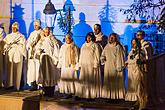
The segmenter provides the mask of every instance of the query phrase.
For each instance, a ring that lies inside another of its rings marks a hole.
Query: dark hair
[[[99,24],[94,24],[98,27],[97,28],[101,33],[101,25]]]
[[[144,36],[145,36],[145,32],[142,30],[138,30],[136,34],[139,33],[140,33]]]
[[[141,44],[139,40],[136,38],[135,38],[131,40],[131,44],[134,39],[135,41],[138,49],[142,48],[141,47]]]
[[[116,46],[118,45],[125,51],[124,47],[123,46],[120,42],[119,39],[119,35],[116,33],[112,33],[108,36],[110,37],[111,36],[115,36]]]
[[[86,41],[87,41],[87,37],[90,36],[91,39],[94,43],[96,40],[95,36],[93,32],[88,32],[90,33],[87,33],[85,40]]]
[[[119,42],[119,35],[116,33],[112,33],[108,36],[110,37],[111,36],[115,36],[115,41],[118,42]]]
[[[51,31],[51,28],[47,26],[43,29],[49,29],[47,30]]]

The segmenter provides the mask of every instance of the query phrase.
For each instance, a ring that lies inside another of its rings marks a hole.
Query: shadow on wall
[[[86,20],[85,14],[82,12],[80,12],[79,15],[79,23],[74,26],[73,31],[73,37],[74,41],[77,46],[81,47],[82,45],[85,41],[86,34],[89,32],[93,32],[93,31],[90,25],[86,23],[85,18]]]
[[[127,25],[125,29],[123,34],[121,35],[120,36],[120,42],[126,46],[128,47],[128,53],[130,51],[131,47],[131,41],[134,37],[134,30],[133,32],[134,28],[130,25]]]
[[[101,8],[103,9],[97,14],[99,14],[99,18],[101,23],[102,31],[106,36],[109,36],[109,34],[114,32],[113,29],[112,23],[114,23],[116,18],[116,12],[117,14],[116,10],[109,5],[109,1],[107,0],[105,7]]]
[[[32,18],[29,28],[28,33],[28,37],[33,30],[34,32],[34,20],[41,20],[41,12],[40,11],[36,11],[35,18],[35,19]],[[45,23],[43,22],[41,22],[41,27],[44,28],[45,27]]]
[[[133,33],[134,28],[130,25],[127,25],[125,29],[123,34],[121,35],[120,36],[120,41],[123,45],[124,43],[125,50],[125,54],[127,60],[127,58],[128,54],[131,49],[131,41],[133,38],[134,31]],[[128,70],[126,67],[124,70],[124,81],[126,91],[128,88],[128,79],[129,81],[128,76]]]
[[[12,7],[12,3],[10,3],[11,9],[12,9],[11,14],[12,12],[11,16],[13,13],[13,15],[10,20],[10,25],[9,32],[11,32],[11,29],[12,23],[17,22],[19,23],[19,32],[21,32],[25,37],[26,39],[27,37],[27,33],[25,21],[24,22],[23,17],[24,11],[23,13],[24,8],[21,7],[21,4],[17,5],[16,3],[14,6],[15,7]]]
[[[66,0],[63,6],[63,11],[64,12],[60,13],[60,17],[57,18],[57,23],[59,27],[64,34],[70,33],[74,25],[74,22],[73,11],[75,11],[75,8],[71,0]],[[64,43],[64,40],[63,41]]]
[[[34,5],[34,0],[32,0],[32,4],[31,7],[32,5],[31,10],[32,8],[31,17],[31,21],[28,32],[28,36],[27,36],[28,38],[30,34],[33,30],[34,32],[34,26],[33,23],[34,25],[34,20],[41,20],[41,12],[40,11],[36,11],[36,14],[34,11],[35,5],[34,7],[35,3]],[[46,24],[41,22],[41,27],[43,28],[45,25]],[[34,12],[35,14],[35,19],[34,16]]]

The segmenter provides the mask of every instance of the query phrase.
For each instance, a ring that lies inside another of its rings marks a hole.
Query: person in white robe
[[[26,48],[28,53],[27,71],[27,84],[33,87],[29,90],[37,90],[37,86],[36,81],[38,79],[39,69],[39,60],[34,58],[34,54],[36,49],[36,46],[39,41],[41,38],[41,33],[42,29],[41,28],[41,24],[40,20],[35,20],[34,23],[34,31],[30,33],[29,39],[28,37],[26,44]]]
[[[119,39],[117,34],[115,33],[111,33],[108,39],[109,43],[106,45],[102,53],[101,58],[101,64],[104,64],[104,80],[102,92],[102,98],[115,99],[124,99],[125,97],[124,79],[123,70],[125,65],[124,56],[124,51],[123,47],[120,43],[118,39]]]
[[[99,45],[100,53],[101,54],[103,50],[107,43],[107,36],[106,36],[102,33],[101,26],[100,24],[95,24],[93,28],[94,28],[94,32],[96,40],[95,42]],[[103,82],[104,79],[104,65],[102,65],[100,66],[101,70],[100,68],[101,72],[101,73],[102,87],[103,85],[104,80]]]
[[[144,51],[145,49],[146,59],[152,58],[151,57],[153,56],[154,52],[154,50],[151,43],[148,41],[144,40],[145,34],[146,33],[142,30],[139,30],[138,32],[137,30],[136,37],[140,42],[141,43],[141,47]]]
[[[135,102],[141,100],[140,95],[142,91],[141,90],[141,82],[143,75],[142,71],[141,70],[141,69],[143,65],[144,64],[138,64],[138,60],[144,61],[146,59],[145,55],[145,51],[141,49],[141,45],[139,41],[136,38],[132,40],[132,48],[128,56],[128,61],[127,59],[126,65],[128,68],[128,88],[125,98],[126,101],[130,101]],[[141,104],[140,105],[141,107]]]
[[[43,33],[41,34],[41,38],[39,42],[37,43],[36,48],[35,58],[38,58],[40,62],[39,70],[39,74],[37,82],[37,84],[41,84],[43,87],[44,93],[45,91],[45,96],[53,96],[54,94],[55,84],[56,86],[60,78],[60,72],[58,68],[57,68],[59,53],[60,47],[59,49],[59,44],[57,40],[50,30],[50,29],[51,28],[47,27],[43,29]]]
[[[94,32],[96,39],[96,41],[95,42],[101,46],[101,49],[104,49],[105,45],[106,47],[107,41],[107,36],[104,35],[101,30],[101,25],[99,24],[95,24],[94,27]]]
[[[4,62],[3,53],[4,41],[3,40],[6,35],[5,30],[4,32],[4,28],[0,23],[0,88],[4,86],[3,82],[4,78],[4,64],[3,66]]]
[[[5,60],[6,66],[6,75],[5,86],[6,88],[14,86],[17,90],[20,90],[21,79],[23,67],[23,59],[26,58],[26,49],[25,40],[26,42],[24,35],[23,35],[18,31],[19,27],[19,24],[16,22],[15,21],[12,25],[12,33],[8,34],[4,39],[5,44],[4,47],[4,53],[6,57],[6,62]]]
[[[86,40],[81,49],[80,53],[79,66],[80,70],[80,74],[79,81],[77,89],[76,94],[78,97],[92,99],[101,97],[100,96],[100,88],[101,82],[100,65],[100,52],[99,47],[97,43],[95,43],[95,37],[93,32],[89,32],[86,36]]]
[[[151,90],[152,92],[152,81],[154,81],[154,78],[152,74],[148,74],[148,71],[149,67],[148,69],[146,62],[147,64],[147,60],[150,60],[152,57],[154,53],[154,50],[151,43],[148,41],[144,40],[145,34],[146,33],[142,30],[139,30],[138,32],[137,30],[136,37],[140,42],[141,44],[141,49],[145,51],[145,55],[146,61],[144,62],[143,60],[143,64],[141,68],[140,68],[143,74],[143,77],[141,77],[141,84],[140,89],[141,89],[139,102],[140,104],[140,108],[142,109],[146,107],[149,100],[150,99],[151,99],[152,95]],[[147,96],[150,95],[151,95],[151,96]],[[154,101],[153,99],[152,101]]]
[[[60,81],[58,85],[59,85],[59,92],[68,95],[67,97],[66,95],[66,98],[72,96],[70,95],[74,95],[76,90],[75,84],[78,77],[77,74],[78,67],[79,53],[79,48],[75,45],[71,34],[67,34],[65,37],[65,42],[61,47],[59,55],[59,59],[58,68],[62,69],[61,70],[61,76]]]

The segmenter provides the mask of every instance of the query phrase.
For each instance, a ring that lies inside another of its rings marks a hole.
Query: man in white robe
[[[141,48],[144,50],[147,50],[145,51],[146,57],[146,59],[148,59],[152,57],[154,53],[154,50],[151,43],[145,40],[144,41],[145,33],[145,32],[141,30],[139,30],[136,34],[136,38],[139,40],[141,44]]]
[[[45,96],[53,96],[54,94],[55,85],[56,85],[60,78],[60,72],[58,68],[57,67],[58,60],[59,54],[59,44],[57,40],[53,35],[51,32],[49,27],[47,27],[43,29],[43,33],[41,34],[41,38],[40,40],[36,46],[36,51],[34,57],[39,59],[40,63],[39,70],[39,75],[37,81],[37,83],[42,85],[43,87],[44,93],[45,91]]]
[[[106,46],[107,42],[107,37],[102,33],[101,29],[101,25],[99,24],[95,24],[94,27],[94,32],[96,39],[96,41],[95,42],[100,45],[103,50],[105,46]]]
[[[61,70],[61,76],[60,81],[58,85],[59,85],[59,92],[62,93],[66,94],[69,96],[65,98],[67,98],[74,94],[75,94],[76,89],[75,84],[75,80],[77,80],[78,61],[79,57],[79,48],[74,44],[73,39],[71,35],[72,34],[67,34],[65,37],[65,42],[62,46],[60,50],[59,57],[58,69],[59,67]]]
[[[150,97],[151,100],[152,96],[152,92],[151,94],[152,88],[152,84],[153,82],[151,81],[155,81],[153,75],[153,74],[148,73],[148,69],[149,69],[145,63],[146,63],[148,62],[143,62],[143,63],[140,69],[141,69],[143,76],[141,79],[142,86],[140,86],[141,92],[139,101],[140,105],[140,108],[144,108],[146,107]],[[145,51],[145,53],[146,61],[152,57],[154,53],[154,50],[151,43],[148,41],[144,40],[145,34],[146,33],[142,30],[139,30],[138,32],[137,30],[136,37],[140,42],[141,44],[141,49]]]
[[[2,27],[0,23],[0,88],[4,86],[3,84],[4,76],[4,67],[3,69],[4,65],[2,64],[4,64],[3,53],[4,41],[3,40],[6,35],[6,34],[4,30],[3,25]]]
[[[94,32],[96,40],[95,42],[99,45],[100,57],[101,55],[101,54],[103,50],[107,43],[107,36],[106,36],[102,33],[101,26],[100,24],[95,24],[94,27]],[[101,65],[100,67],[101,71],[101,76],[102,84],[103,86],[104,74],[104,65]]]
[[[36,49],[36,46],[38,42],[41,38],[41,33],[42,29],[41,28],[41,24],[40,20],[35,20],[34,23],[34,31],[31,33],[30,34],[29,38],[27,39],[26,48],[28,52],[28,59],[27,74],[27,81],[28,85],[30,85],[33,87],[29,90],[37,90],[37,86],[36,81],[38,79],[39,69],[39,60],[38,60],[34,58],[34,54]]]
[[[124,80],[123,69],[125,65],[124,58],[124,51],[123,47],[118,40],[118,35],[115,33],[111,33],[109,37],[109,42],[105,47],[102,53],[101,58],[101,63],[104,64],[104,80],[102,92],[102,96],[103,98],[118,99],[124,99],[125,97]]]
[[[25,43],[25,39],[24,35],[23,35],[18,31],[19,27],[19,24],[16,22],[15,21],[12,25],[12,33],[8,34],[4,39],[5,44],[4,48],[4,52],[6,57],[6,74],[5,87],[10,87],[14,86],[18,91],[20,88],[21,78],[22,74],[23,64],[23,60],[25,56],[26,58],[26,50]]]

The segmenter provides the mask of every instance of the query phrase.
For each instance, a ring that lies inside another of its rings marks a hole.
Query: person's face
[[[137,45],[135,40],[132,40],[132,48],[136,48]]]
[[[145,38],[144,37],[142,34],[142,33],[138,33],[137,32],[136,37],[139,41]]]
[[[69,44],[72,42],[72,38],[70,37],[66,37],[65,40],[66,43]]]
[[[109,43],[113,43],[116,42],[116,39],[114,35],[111,35],[109,38]]]
[[[34,25],[34,30],[39,30],[40,28],[40,26],[36,25]]]
[[[50,30],[49,29],[45,29],[44,31],[44,35],[45,37],[49,36],[50,32]]]
[[[87,36],[87,43],[91,42],[92,41],[90,36]]]
[[[101,32],[100,31],[96,25],[94,25],[94,34],[97,35]]]
[[[18,31],[19,30],[15,27],[12,27],[12,32],[14,33]]]

